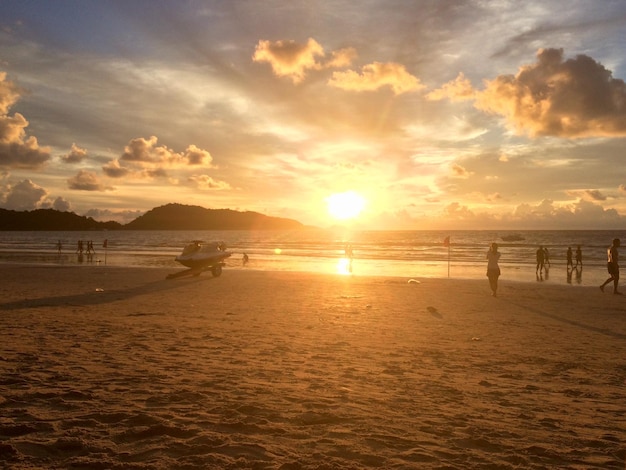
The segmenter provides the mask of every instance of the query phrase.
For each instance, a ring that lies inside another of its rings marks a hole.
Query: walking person
[[[538,276],[543,274],[542,273],[544,268],[545,260],[545,252],[542,246],[540,246],[536,252],[536,259],[537,263],[536,268],[536,273]]]
[[[568,247],[567,252],[567,269],[571,268],[569,267],[573,268],[573,253],[571,247]]]
[[[600,290],[604,293],[604,287],[612,281],[614,286],[613,290],[613,294],[621,295],[621,292],[618,292],[619,273],[619,269],[618,258],[619,258],[618,249],[621,244],[620,239],[613,239],[612,245],[608,248],[607,253],[607,267],[610,277],[600,286]]]
[[[575,267],[577,268],[579,263],[582,269],[583,264],[582,263],[582,253],[580,245],[577,246],[576,255],[576,263]]]
[[[487,268],[487,276],[489,280],[490,287],[492,291],[492,296],[497,297],[498,280],[501,273],[498,262],[500,258],[500,252],[498,252],[498,246],[495,242],[491,244],[486,257],[488,261]]]

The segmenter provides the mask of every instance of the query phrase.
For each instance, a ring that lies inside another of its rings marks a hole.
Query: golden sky
[[[324,227],[352,215],[355,226],[372,229],[566,229],[623,228],[626,220],[626,173],[623,169],[626,129],[626,3],[617,1],[372,0],[368,1],[191,1],[112,0],[104,2],[0,0],[0,207],[17,210],[52,207],[103,220],[129,221],[154,207],[172,202],[263,213]]]

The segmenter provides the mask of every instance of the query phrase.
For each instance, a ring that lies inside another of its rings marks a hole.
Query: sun
[[[328,211],[331,216],[339,220],[346,220],[358,217],[365,207],[366,201],[361,195],[353,191],[348,191],[346,192],[333,194],[325,199],[328,206]]]

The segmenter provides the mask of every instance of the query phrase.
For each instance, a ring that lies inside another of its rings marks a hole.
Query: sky
[[[619,0],[359,0],[215,0],[0,0],[0,207],[21,211],[47,207],[125,224],[154,207],[174,203],[257,212],[321,227],[345,224],[364,229],[623,229],[626,221],[626,54],[626,2]]]

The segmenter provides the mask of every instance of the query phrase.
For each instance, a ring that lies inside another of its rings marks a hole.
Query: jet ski
[[[205,243],[199,240],[195,240],[184,247],[182,253],[175,258],[176,261],[191,269],[168,276],[168,278],[177,277],[188,274],[198,275],[202,272],[210,269],[214,277],[221,276],[222,268],[225,265],[224,260],[231,256],[230,252],[226,250],[226,245],[222,242],[215,242]]]

